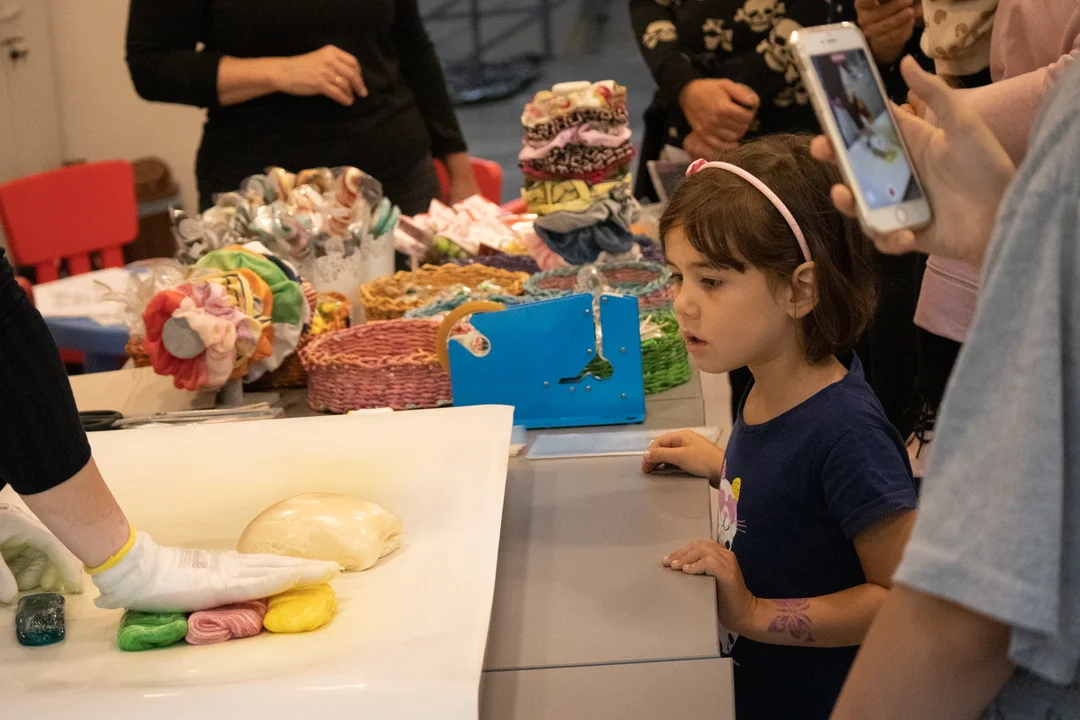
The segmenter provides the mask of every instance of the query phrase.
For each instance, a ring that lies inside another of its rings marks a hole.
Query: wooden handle
[[[448,346],[448,339],[450,331],[456,323],[466,316],[479,313],[500,311],[506,309],[504,304],[492,301],[470,301],[456,308],[448,314],[437,331],[436,340],[436,351],[439,362],[445,371],[449,374],[450,368]]]

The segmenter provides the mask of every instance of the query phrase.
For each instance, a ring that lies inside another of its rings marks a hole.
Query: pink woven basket
[[[342,413],[359,409],[388,407],[398,410],[439,407],[452,404],[451,377],[440,365],[435,350],[435,340],[439,323],[424,319],[409,320],[400,319],[371,323],[317,336],[300,351],[300,357],[308,373],[308,397],[312,410]]]

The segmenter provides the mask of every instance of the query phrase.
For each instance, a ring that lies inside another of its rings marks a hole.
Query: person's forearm
[[[1011,676],[1013,669],[1007,656],[1010,633],[1006,626],[954,604],[898,584],[892,591],[864,641],[832,715],[832,720],[898,720],[902,718],[934,718],[938,720],[976,719]]]
[[[220,62],[218,72],[218,92],[220,105],[224,106],[237,104],[280,91],[277,80],[280,76],[281,58],[265,58],[243,59],[225,56]]]
[[[1029,137],[1039,110],[1057,79],[1080,55],[1080,49],[1048,66],[986,86],[959,91],[989,127],[1015,164],[1020,165],[1026,154]],[[931,113],[926,119],[934,124],[938,123]]]
[[[65,482],[41,493],[23,496],[23,500],[30,509],[66,547],[89,568],[100,566],[125,545],[130,535],[130,524],[108,488],[92,458],[85,468]]]
[[[468,153],[462,152],[447,155],[441,159],[447,170],[451,183],[456,178],[462,178],[471,176],[472,172],[471,163]]]
[[[839,592],[819,597],[795,599],[757,599],[749,618],[738,627],[729,628],[756,642],[780,645],[807,647],[846,647],[860,644],[865,636],[870,625],[889,593],[887,588],[868,583]]]

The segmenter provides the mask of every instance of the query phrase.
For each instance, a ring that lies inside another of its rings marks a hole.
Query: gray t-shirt
[[[1038,125],[1029,152],[1005,198],[987,256],[977,316],[955,370],[941,412],[919,518],[895,580],[999,620],[1013,628],[1009,653],[1018,670],[986,715],[994,720],[1080,718],[1080,688],[1076,685],[1080,646],[1080,109],[1080,66],[1079,62],[1060,81]]]

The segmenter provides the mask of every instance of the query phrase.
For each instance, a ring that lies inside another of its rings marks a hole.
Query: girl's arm
[[[781,645],[820,647],[845,647],[861,644],[872,622],[888,596],[893,573],[898,565],[916,517],[916,511],[908,511],[888,517],[869,526],[855,536],[854,542],[867,582],[834,594],[804,599],[758,599],[751,614],[744,622],[745,628],[731,628],[740,634],[758,642]]]
[[[747,588],[735,554],[714,542],[695,543],[665,558],[664,565],[691,574],[709,574],[717,579],[720,622],[728,629],[757,642],[804,647],[846,647],[860,644],[876,614],[888,596],[892,576],[915,521],[916,511],[910,510],[891,515],[868,526],[856,534],[854,541],[867,582],[840,592],[812,598],[760,599],[753,596]]]

